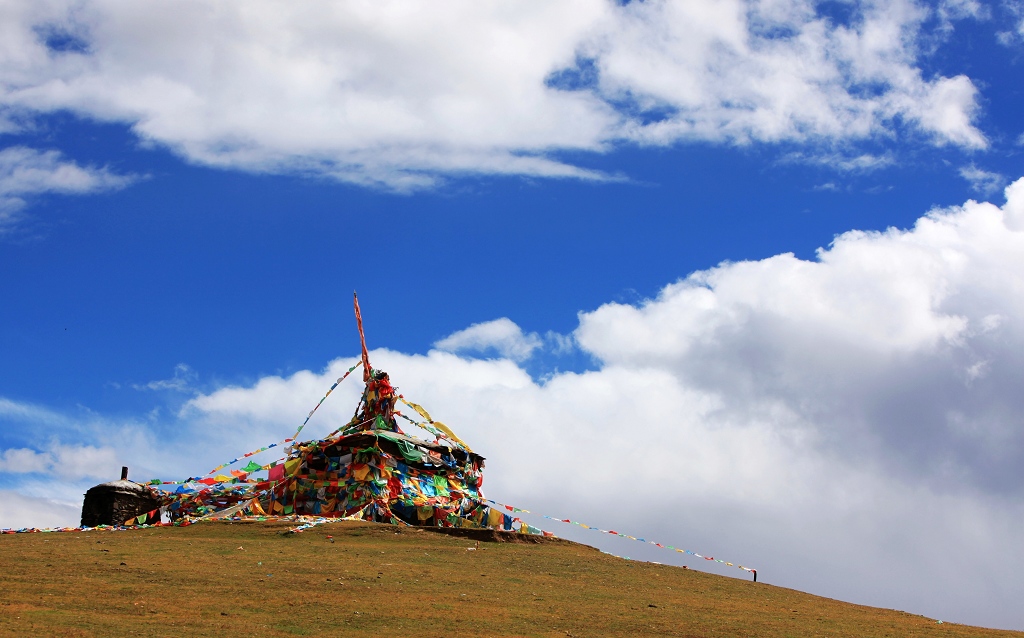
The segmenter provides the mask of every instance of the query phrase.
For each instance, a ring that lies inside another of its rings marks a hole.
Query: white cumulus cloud
[[[973,123],[978,103],[976,86],[965,76],[925,76],[918,65],[920,29],[931,10],[910,0],[853,3],[849,22],[839,23],[820,12],[813,0],[725,0],[715,3],[652,1],[621,4],[610,0],[554,0],[538,4],[462,1],[428,4],[403,1],[282,3],[260,0],[241,3],[99,0],[13,0],[0,9],[0,130],[12,130],[35,115],[65,111],[96,120],[127,123],[142,140],[167,146],[194,163],[256,171],[307,173],[402,190],[428,187],[444,175],[463,173],[513,174],[598,179],[609,177],[558,160],[559,150],[601,152],[623,143],[667,145],[691,140],[743,144],[755,141],[842,142],[892,135],[898,121],[939,143],[980,149],[988,143]],[[970,15],[972,3],[943,4],[944,20]]]

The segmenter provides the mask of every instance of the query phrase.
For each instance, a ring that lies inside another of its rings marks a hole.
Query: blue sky
[[[449,3],[429,11],[410,3],[282,8],[273,4],[54,2],[4,2],[0,14],[0,414],[0,526],[74,524],[83,490],[130,464],[135,478],[184,477],[289,434],[358,351],[349,294],[359,290],[371,346],[400,386],[489,457],[487,485],[493,498],[757,565],[769,582],[844,599],[984,625],[1024,629],[1017,570],[1024,562],[1012,521],[1021,510],[1024,427],[1018,412],[1024,308],[1024,184],[1024,5],[1017,1],[863,2],[550,2],[543,5]],[[324,434],[354,398],[334,395],[337,406],[317,414]]]

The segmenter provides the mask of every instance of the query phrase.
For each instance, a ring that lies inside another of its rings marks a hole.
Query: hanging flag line
[[[438,438],[442,438],[457,446],[462,447],[459,443],[455,442],[442,431],[432,426],[426,422],[420,422],[413,419],[399,411],[395,410],[394,415],[398,416],[412,424],[428,432]]]
[[[250,452],[246,453],[239,457],[231,460],[220,465],[209,471],[205,476],[211,475],[220,470],[244,459],[272,448],[280,446],[293,441],[293,438],[289,438],[277,443],[273,443]],[[258,469],[268,469],[274,462],[261,467]],[[258,471],[256,468],[249,471]]]
[[[429,427],[414,421],[408,417],[396,411],[397,414],[427,431],[446,439],[458,445],[467,451],[472,452],[468,445],[463,441],[447,426],[439,421],[435,421],[423,407],[406,399],[403,395],[398,395],[398,399],[418,413],[429,425]]]
[[[303,423],[292,437],[285,439],[280,442],[271,444],[248,453],[217,466],[205,475],[208,476],[241,460],[267,450],[271,448],[286,444],[296,440],[299,434],[308,422],[312,416],[339,384],[343,382],[352,372],[362,364],[361,360],[353,366],[341,377],[332,385],[325,395],[309,413]],[[269,464],[259,469],[268,469]],[[165,484],[175,484],[169,482]]]
[[[208,476],[232,464],[249,457],[272,448],[293,442],[295,439],[293,437],[258,449],[247,453],[237,458],[227,462],[215,468],[204,476]],[[250,465],[243,469],[243,473],[249,473],[262,470],[267,470],[288,457],[283,457],[261,466],[255,467],[249,467],[257,465],[250,460]],[[153,485],[160,484],[182,484],[186,483],[197,482],[197,479],[190,478],[184,481],[162,481],[155,479],[148,483]],[[327,438],[339,432],[349,424],[340,428],[331,433]],[[231,480],[231,477],[217,477],[224,480],[216,482],[227,482]],[[370,422],[368,420],[359,424],[360,426]],[[232,469],[232,473],[237,472]]]
[[[209,476],[222,469],[239,461],[272,448],[293,442],[295,438],[289,438],[280,442],[271,444],[240,456],[217,467],[210,471],[204,476]],[[279,459],[258,467],[253,467],[247,470],[243,468],[246,473],[269,469],[287,457],[283,457]],[[159,484],[179,484],[197,482],[196,479],[191,478],[184,481],[160,481],[155,479],[149,483],[154,485]],[[328,438],[339,432],[346,426],[343,426],[330,434]],[[224,482],[230,481],[232,477],[224,477]],[[365,421],[358,425],[364,425],[370,421]],[[252,461],[249,465],[257,465]]]
[[[240,471],[232,470],[232,476],[220,475],[211,478],[208,476],[204,478],[192,477],[179,481],[164,481],[160,479],[153,479],[144,484],[151,485],[184,485],[194,483],[199,483],[208,486],[229,483],[243,485],[255,485],[264,481],[256,479],[248,480],[248,474],[262,470],[267,470],[287,459],[287,457],[282,457],[262,466],[252,462]],[[260,452],[270,448],[261,448]]]
[[[353,371],[361,365],[363,365],[363,361],[359,361],[353,366],[329,388],[325,395],[309,413],[302,425],[300,425],[298,429],[291,439],[291,440],[295,440],[312,416],[339,384],[343,382]]]
[[[568,519],[557,518],[541,514],[535,514],[550,520],[576,525],[583,528],[636,541],[654,545],[661,548],[673,550],[677,552],[690,555],[723,564],[732,567],[736,567],[740,569],[751,573],[756,574],[757,570],[708,556],[704,556],[690,550],[683,549],[628,535],[612,530],[605,530]],[[533,513],[528,510],[518,508],[495,501],[491,499],[483,499],[488,502],[512,512]]]

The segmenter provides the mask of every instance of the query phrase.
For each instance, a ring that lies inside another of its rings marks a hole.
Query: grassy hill
[[[0,636],[231,636],[406,635],[429,636],[470,635],[596,636],[1020,636],[1024,634],[962,626],[895,611],[853,605],[782,588],[673,567],[627,561],[560,539],[542,543],[480,542],[417,529],[345,522],[317,527],[299,534],[281,535],[285,523],[216,523],[138,531],[0,535],[3,582],[0,592]]]

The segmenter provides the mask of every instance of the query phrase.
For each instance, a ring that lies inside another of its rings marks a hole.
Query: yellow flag
[[[413,403],[403,399],[403,402],[407,405],[412,408],[422,417],[427,421],[431,422],[432,420],[430,416],[423,407],[415,403]]]
[[[445,424],[433,420],[432,425],[441,430],[445,433],[454,441],[458,443],[464,447],[467,451],[472,452],[471,448],[448,428]]]
[[[401,399],[404,403],[413,409],[423,418],[429,423],[445,433],[452,440],[460,444],[468,451],[472,452],[471,448],[463,441],[449,428],[445,424],[433,420],[428,413],[422,406],[404,399]]]

